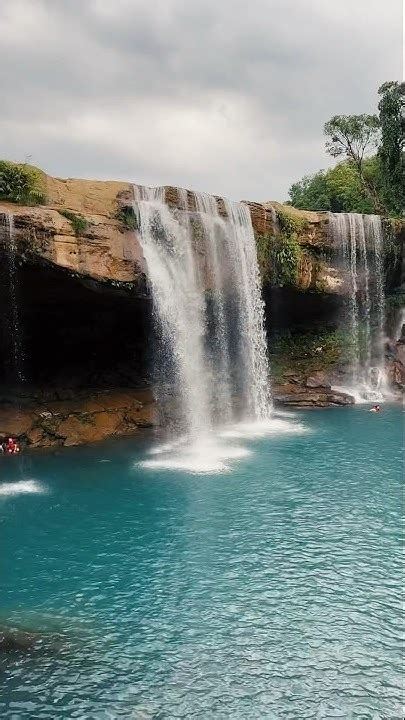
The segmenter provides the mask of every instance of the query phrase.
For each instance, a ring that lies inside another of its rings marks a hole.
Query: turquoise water
[[[143,467],[139,464],[148,454],[150,439],[128,440],[48,455],[4,459],[1,465],[0,506],[2,561],[1,619],[23,627],[45,631],[44,640],[27,653],[10,652],[1,656],[2,687],[0,718],[162,719],[171,718],[279,718],[295,720],[310,718],[401,718],[401,641],[401,479],[402,425],[400,408],[389,408],[377,416],[361,408],[311,412],[299,415],[308,432],[252,439],[244,443],[253,453],[235,462],[231,472],[201,475]]]

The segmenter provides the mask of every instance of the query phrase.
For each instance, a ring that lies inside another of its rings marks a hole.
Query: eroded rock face
[[[140,295],[146,294],[145,279],[146,267],[137,231],[128,227],[122,213],[127,210],[132,211],[134,196],[132,185],[128,183],[93,181],[70,179],[63,180],[46,176],[48,202],[46,206],[27,207],[0,201],[0,213],[9,213],[14,217],[15,239],[20,257],[25,261],[41,263],[51,263],[87,281],[91,280],[119,285],[127,284]],[[299,241],[307,251],[303,255],[299,276],[299,287],[303,290],[321,290],[333,293],[341,291],[341,280],[338,268],[320,255],[330,248],[327,213],[313,213],[289,208],[288,212],[301,221],[303,226],[299,234]],[[276,212],[287,209],[277,203],[263,203],[247,202],[251,213],[253,226],[256,234],[276,234],[280,231],[276,217]],[[173,207],[182,208],[177,188],[165,187],[166,202]],[[62,214],[67,211],[85,220],[85,227],[77,233],[71,219]],[[8,241],[5,230],[0,224],[0,248],[6,246]],[[189,210],[193,211],[194,195],[188,191]],[[224,215],[225,209],[222,200],[218,197],[218,211]]]
[[[150,391],[125,389],[89,393],[76,400],[48,401],[44,400],[28,403],[24,409],[17,410],[12,405],[0,407],[0,438],[4,440],[8,436],[17,437],[20,442],[30,447],[65,447],[103,440],[109,437],[127,435],[136,432],[139,428],[152,427],[157,423],[156,408]]]
[[[71,446],[135,432],[140,428],[157,424],[151,390],[140,391],[134,388],[151,385],[151,378],[145,371],[145,359],[152,323],[146,319],[151,307],[146,275],[146,267],[137,233],[125,219],[125,209],[132,209],[133,189],[129,183],[60,179],[47,176],[47,206],[26,207],[0,202],[0,212],[13,215],[20,287],[19,309],[23,346],[31,365],[27,373],[36,390],[47,381],[63,388],[59,399],[44,391],[31,401],[21,403],[18,409],[0,397],[0,436],[14,435],[31,448]],[[268,330],[277,329],[324,327],[339,313],[345,291],[339,267],[334,261],[328,230],[328,213],[302,212],[287,208],[302,224],[298,239],[303,251],[297,287],[274,287],[269,284],[264,288],[264,298],[271,310],[267,318]],[[331,385],[338,384],[316,367],[313,372],[297,376],[295,372],[274,388],[275,403],[297,407],[322,407],[353,404],[352,397],[331,390]],[[277,213],[287,209],[279,204],[248,202],[256,235],[276,235],[281,231]],[[398,388],[405,385],[405,359],[399,344],[389,372],[392,381]],[[4,258],[9,240],[7,227],[0,219],[0,260]],[[182,207],[177,188],[166,187],[166,202],[174,208]],[[5,341],[10,332],[0,321],[0,366],[5,364]],[[79,233],[72,220],[62,214],[66,211],[85,220]],[[0,287],[0,298],[6,308],[9,301],[6,290]],[[189,210],[195,209],[193,192],[187,192]],[[197,249],[203,256],[205,244],[196,237]],[[218,198],[218,213],[225,215],[225,204]]]

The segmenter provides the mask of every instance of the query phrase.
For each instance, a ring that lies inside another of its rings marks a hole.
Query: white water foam
[[[143,463],[144,467],[181,469],[193,472],[219,472],[229,469],[229,461],[248,456],[250,450],[229,443],[231,436],[221,435],[222,431],[234,433],[234,437],[253,438],[272,433],[275,427],[271,417],[272,412],[263,303],[254,235],[249,208],[245,205],[221,200],[221,215],[217,198],[202,193],[188,194],[183,190],[177,190],[180,208],[172,209],[165,201],[166,189],[135,187],[134,192],[134,207],[140,222],[140,240],[148,270],[148,277],[153,298],[157,329],[163,351],[159,352],[161,384],[157,384],[161,407],[168,406],[170,419],[177,413],[177,439],[159,448]]]
[[[35,480],[31,479],[32,480],[26,480],[14,482],[0,484],[0,496],[5,497],[10,497],[19,495],[24,494],[45,494],[47,491],[45,487],[42,484]]]
[[[303,423],[296,420],[292,413],[280,416],[276,415],[267,420],[252,422],[240,422],[217,428],[215,435],[211,434],[204,435],[198,440],[193,440],[186,436],[162,444],[150,450],[148,459],[140,463],[140,467],[152,469],[180,470],[185,472],[203,474],[212,474],[228,472],[232,469],[234,461],[249,457],[253,451],[239,441],[251,441],[256,439],[286,435],[302,434],[308,431]]]

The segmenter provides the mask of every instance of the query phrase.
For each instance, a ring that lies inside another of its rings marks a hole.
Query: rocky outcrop
[[[273,397],[276,406],[281,406],[301,408],[322,408],[354,405],[355,400],[351,395],[336,391],[329,388],[309,389],[304,387],[286,383],[275,387]]]
[[[405,389],[405,326],[404,324],[399,340],[395,343],[391,343],[388,348],[388,376],[391,386],[395,389],[402,391]]]
[[[336,372],[328,372],[324,370],[314,370],[310,375],[298,374],[293,371],[285,373],[283,381],[274,386],[273,391],[273,397],[276,405],[280,405],[305,408],[342,406],[353,405],[355,401],[351,395],[336,390],[331,386],[339,381]]]
[[[47,201],[47,206],[21,206],[0,201],[0,214],[9,213],[14,217],[15,240],[21,261],[40,264],[49,263],[81,279],[83,283],[97,282],[114,287],[117,292],[127,289],[141,296],[145,295],[145,265],[133,214],[133,187],[128,183],[61,179],[45,176]],[[338,268],[330,261],[331,245],[328,233],[328,214],[300,211],[275,203],[261,203],[248,202],[256,235],[276,234],[280,232],[278,217],[283,213],[288,215],[288,219],[299,224],[298,240],[304,250],[299,273],[299,288],[305,289],[339,292],[341,284]],[[183,207],[176,187],[166,187],[165,192],[166,202],[174,208]],[[6,228],[2,225],[0,216],[0,249],[8,244]],[[190,212],[195,207],[194,195],[189,191],[188,200]],[[225,209],[222,199],[218,197],[218,211],[225,215]]]
[[[109,437],[132,434],[141,428],[153,427],[156,423],[156,411],[151,392],[147,390],[127,390],[99,391],[84,394],[76,399],[55,400],[37,397],[22,401],[17,409],[15,404],[4,402],[0,405],[0,441],[10,436],[17,437],[22,444],[33,448],[44,447],[65,447],[103,440]]]
[[[29,359],[28,378],[34,388],[32,397],[14,398],[0,397],[0,438],[12,434],[30,448],[72,446],[136,432],[157,422],[150,388],[152,380],[148,369],[148,346],[152,331],[151,304],[146,278],[146,270],[133,207],[134,193],[131,183],[62,179],[45,176],[47,205],[23,206],[0,201],[0,260],[9,259],[9,227],[1,214],[13,216],[18,281],[13,289],[0,282],[0,299],[5,308],[10,304],[10,289],[15,293],[22,332],[22,355]],[[335,329],[331,319],[338,316],[346,289],[328,229],[328,214],[300,211],[274,202],[260,203],[248,202],[258,246],[264,238],[267,255],[273,241],[290,233],[300,246],[298,279],[294,285],[265,281],[264,298],[271,311],[267,318],[269,336],[280,331],[310,333],[315,329]],[[323,346],[309,363],[306,351],[291,364],[288,357],[273,389],[275,404],[304,408],[349,405],[354,399],[331,388],[337,383],[325,374],[336,361]],[[405,385],[405,360],[400,342],[391,358],[390,377],[398,389]],[[0,325],[0,367],[7,369],[7,358],[11,358],[9,319],[3,315]],[[184,198],[175,187],[165,187],[165,200],[175,209],[184,208]],[[195,199],[192,192],[187,192],[188,210],[195,211]],[[225,203],[218,197],[218,212],[225,216]],[[48,388],[63,388],[40,393],[46,382]],[[198,221],[193,239],[198,242]]]

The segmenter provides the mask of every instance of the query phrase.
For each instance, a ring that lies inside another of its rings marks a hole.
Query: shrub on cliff
[[[24,163],[20,164],[4,160],[0,160],[0,199],[22,204],[34,205],[39,204],[44,204],[46,200],[44,177],[40,170]]]
[[[257,251],[259,268],[263,282],[276,286],[281,286],[288,285],[293,286],[297,285],[302,251],[298,241],[296,232],[288,234],[284,231],[275,236],[269,234],[257,236]]]
[[[88,227],[88,221],[81,215],[75,213],[69,210],[59,210],[59,214],[63,216],[70,221],[76,236],[80,236],[84,234]]]

